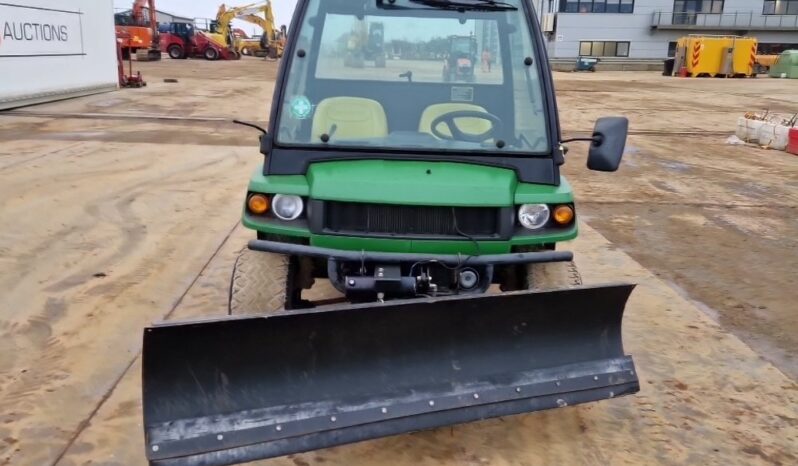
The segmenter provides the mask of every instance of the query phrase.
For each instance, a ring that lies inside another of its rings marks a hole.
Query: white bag
[[[788,145],[789,131],[789,127],[772,123],[763,123],[758,130],[758,143],[762,146],[772,149],[784,151]]]
[[[747,124],[748,120],[744,117],[739,117],[737,123],[735,135],[741,140],[746,142],[747,136]]]
[[[759,131],[765,122],[761,120],[752,120],[748,119],[746,123],[746,137],[742,139],[750,143],[757,143],[759,140]]]

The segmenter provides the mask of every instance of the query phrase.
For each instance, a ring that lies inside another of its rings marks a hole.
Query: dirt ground
[[[393,437],[260,462],[267,466],[350,465],[727,464],[798,464],[798,312],[794,264],[798,258],[798,157],[752,147],[725,145],[739,115],[746,110],[798,111],[798,82],[776,80],[683,80],[650,73],[555,74],[565,135],[591,130],[595,117],[612,113],[630,116],[632,133],[622,169],[613,175],[586,171],[585,148],[574,142],[565,170],[577,193],[582,232],[572,246],[587,284],[629,280],[639,284],[630,301],[624,323],[625,347],[635,358],[643,388],[637,396]],[[145,465],[140,402],[141,327],[154,321],[225,313],[228,282],[233,260],[252,235],[237,224],[247,177],[259,161],[256,132],[227,122],[231,117],[266,122],[277,65],[257,58],[237,62],[169,61],[141,65],[149,86],[0,113],[0,296],[0,465]]]

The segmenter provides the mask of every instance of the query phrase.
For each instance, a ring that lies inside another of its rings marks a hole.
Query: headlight
[[[531,230],[535,230],[544,226],[548,222],[550,215],[549,207],[545,204],[523,204],[518,211],[518,219],[522,226]]]
[[[279,219],[289,221],[297,219],[301,214],[303,210],[303,202],[301,197],[293,195],[286,195],[276,194],[272,200],[272,211]]]

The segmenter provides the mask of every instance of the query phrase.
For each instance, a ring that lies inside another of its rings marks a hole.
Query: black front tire
[[[181,59],[185,56],[184,55],[183,47],[179,45],[175,44],[168,46],[167,52],[170,58],[173,59]]]
[[[205,49],[204,53],[204,57],[206,60],[213,61],[217,60],[219,57],[219,52],[215,49],[213,47],[209,47]]]

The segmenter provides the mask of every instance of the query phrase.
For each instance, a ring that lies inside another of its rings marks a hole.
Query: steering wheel
[[[502,133],[503,122],[497,116],[487,112],[468,110],[459,110],[445,113],[435,118],[431,123],[430,128],[433,135],[440,139],[480,143],[490,139]],[[491,122],[491,128],[486,132],[479,134],[466,133],[459,129],[454,120],[458,118],[475,118],[485,120]],[[441,123],[445,123],[451,135],[441,133],[437,128]]]

